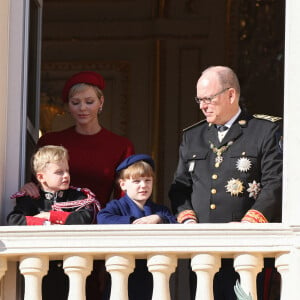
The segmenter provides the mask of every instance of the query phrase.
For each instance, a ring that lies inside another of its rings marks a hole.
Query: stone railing
[[[63,267],[65,272],[69,277],[70,286],[68,300],[85,300],[85,278],[90,274],[94,260],[101,259],[105,260],[106,268],[112,277],[111,299],[116,300],[128,300],[127,291],[128,275],[133,271],[136,258],[146,258],[149,270],[152,274],[154,283],[152,300],[167,300],[171,299],[169,288],[169,277],[176,270],[178,259],[189,259],[193,270],[197,276],[196,300],[213,300],[212,286],[213,276],[218,270],[221,258],[233,258],[235,270],[239,273],[242,287],[247,294],[250,292],[253,300],[256,300],[256,276],[262,270],[264,257],[274,257],[276,266],[282,278],[281,291],[281,299],[286,300],[299,299],[297,285],[300,279],[300,243],[299,239],[300,228],[287,226],[280,224],[250,224],[230,223],[232,224],[138,225],[117,225],[23,226],[1,226],[0,231],[0,256],[1,300],[16,300],[17,296],[12,296],[11,289],[14,285],[17,262],[20,273],[24,275],[25,283],[25,300],[41,300],[41,279],[48,271],[49,260],[63,260]]]

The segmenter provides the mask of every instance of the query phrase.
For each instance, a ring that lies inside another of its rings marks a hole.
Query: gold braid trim
[[[268,223],[268,221],[262,213],[256,210],[252,209],[245,214],[245,215],[241,221],[241,222],[256,223]]]
[[[254,114],[253,116],[256,118],[266,120],[273,122],[278,122],[276,121],[282,120],[282,117],[272,116],[261,114]]]
[[[192,210],[183,210],[185,211],[180,212],[177,217],[177,221],[180,223],[183,223],[188,220],[196,220],[194,221],[198,222],[197,219],[196,213]]]

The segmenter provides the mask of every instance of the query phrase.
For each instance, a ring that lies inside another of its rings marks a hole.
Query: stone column
[[[86,255],[66,255],[63,259],[63,264],[64,272],[68,275],[69,279],[69,289],[68,300],[85,300],[86,298],[85,288],[86,278],[91,272],[93,264],[93,260],[92,256]]]
[[[6,258],[2,257],[0,259],[0,282],[5,273],[7,269],[7,262]]]
[[[290,254],[288,253],[283,253],[285,254],[278,255],[275,259],[275,266],[280,274],[281,276],[281,299],[289,299],[288,293],[288,289],[287,285],[288,281],[289,267]]]
[[[106,263],[105,263],[107,271],[110,273],[112,282],[110,300],[128,300],[128,277],[130,273],[132,273],[135,265],[135,261],[133,256],[129,255],[107,255],[106,258]]]
[[[219,255],[214,254],[196,254],[192,256],[191,264],[192,270],[196,273],[197,279],[196,300],[206,299],[209,300],[213,300],[213,279],[215,274],[219,269],[221,265],[221,260]]]
[[[0,257],[0,298],[1,300],[3,296],[4,298],[4,292],[5,288],[4,284],[1,283],[1,279],[2,279],[4,275],[7,270],[7,261],[5,257]]]
[[[257,293],[256,282],[257,274],[262,270],[263,264],[263,258],[261,254],[256,254],[242,253],[244,254],[239,254],[235,255],[234,262],[234,266],[235,270],[239,273],[240,276],[241,286],[247,295],[250,293],[252,297],[253,300],[257,300]]]
[[[149,272],[151,272],[153,276],[153,291],[152,300],[170,300],[170,296],[169,281],[170,275],[174,272],[177,265],[177,260],[175,255],[162,255],[156,254],[158,255],[152,255],[148,256],[147,264]]]
[[[300,268],[300,248],[296,247],[291,250],[291,252],[285,257],[277,258],[275,263],[282,277],[282,284],[283,282],[282,290],[282,294],[281,299],[284,300],[286,299],[291,300],[299,300],[299,290]],[[285,269],[288,267],[288,273]],[[279,267],[281,264],[281,272]],[[285,265],[288,263],[289,266]]]
[[[49,266],[49,262],[48,257],[42,256],[22,256],[20,260],[20,266],[19,264],[20,273],[24,275],[25,285],[24,300],[42,300],[42,277],[47,273]]]

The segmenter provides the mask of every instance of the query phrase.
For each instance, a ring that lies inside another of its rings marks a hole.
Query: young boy
[[[119,199],[110,201],[105,208],[98,213],[97,220],[99,224],[147,224],[170,223],[176,223],[176,218],[171,213],[167,207],[155,203],[151,201],[151,197],[154,177],[154,162],[150,156],[142,154],[137,154],[127,158],[118,166],[116,170],[119,174],[119,184],[122,190],[126,192],[126,195]],[[128,288],[129,300],[151,300],[152,296],[153,284],[152,275],[147,269],[146,260],[142,260],[138,259],[133,273],[129,275]]]
[[[100,208],[99,204],[94,195],[90,190],[83,188],[78,188],[70,187],[70,178],[68,162],[68,154],[66,149],[61,146],[44,146],[35,153],[32,159],[32,169],[37,180],[40,186],[40,198],[34,199],[22,193],[16,193],[10,198],[16,198],[16,205],[14,209],[7,217],[7,223],[10,225],[30,225],[71,224],[89,224],[93,223],[94,217]]]
[[[118,200],[113,200],[108,203],[106,207],[99,212],[97,218],[98,223],[103,224],[146,224],[169,223],[176,223],[176,218],[171,213],[167,207],[152,202],[150,198],[151,197],[154,177],[154,162],[150,156],[143,154],[137,154],[128,157],[118,166],[116,170],[119,175],[119,186],[127,194]]]
[[[92,224],[100,207],[100,206],[93,193],[89,189],[69,187],[70,181],[70,177],[68,163],[68,154],[66,149],[61,146],[44,146],[35,153],[32,159],[32,169],[37,180],[40,186],[40,197],[37,199],[32,198],[24,193],[17,193],[10,198],[16,198],[16,205],[14,209],[7,217],[7,223],[10,225],[47,225],[56,224],[60,225],[65,224]],[[68,296],[68,279],[63,270],[61,261],[50,261],[48,274],[43,278],[42,295],[43,300],[50,300],[54,299],[61,300],[66,300]]]

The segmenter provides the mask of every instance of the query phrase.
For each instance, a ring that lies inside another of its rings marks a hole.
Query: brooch
[[[45,194],[45,198],[48,200],[50,200],[54,197],[52,193],[48,192],[46,193]]]
[[[245,157],[242,157],[238,159],[236,163],[236,168],[241,172],[246,172],[250,170],[252,164],[250,160],[251,159],[249,159]]]
[[[252,183],[248,183],[249,187],[247,190],[248,193],[249,191],[249,197],[251,197],[255,199],[256,199],[261,189],[260,184],[261,183],[257,183],[254,179]]]
[[[244,188],[243,183],[238,179],[233,179],[233,178],[227,182],[226,188],[226,192],[230,193],[232,197],[233,196],[238,196],[238,194],[243,192]]]

